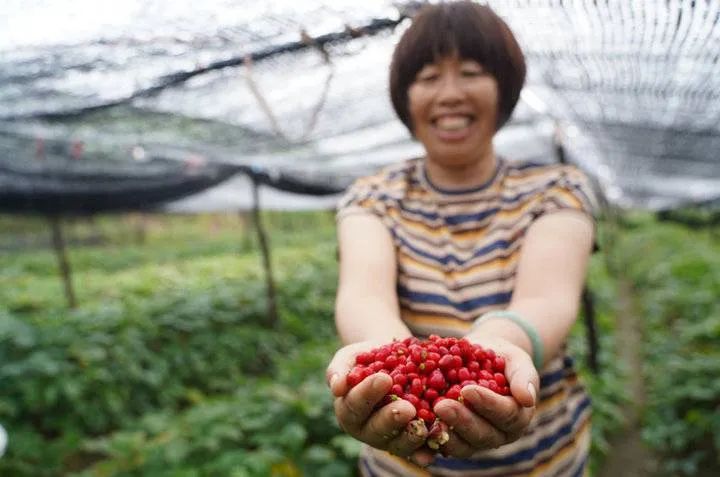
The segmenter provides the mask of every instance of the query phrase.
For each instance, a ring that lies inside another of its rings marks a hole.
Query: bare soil
[[[619,317],[617,332],[618,348],[618,359],[627,364],[630,375],[634,378],[629,380],[631,404],[625,408],[624,413],[626,428],[610,440],[611,450],[605,460],[603,467],[596,477],[649,477],[659,475],[655,459],[650,451],[644,444],[641,438],[640,413],[645,403],[645,397],[642,367],[642,330],[636,308],[633,303],[630,286],[621,282],[618,295],[620,301],[618,309]]]

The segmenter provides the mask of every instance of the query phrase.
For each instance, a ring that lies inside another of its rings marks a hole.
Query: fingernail
[[[444,417],[443,421],[450,423],[450,422],[454,423],[457,419],[457,413],[454,409],[450,408],[445,411],[443,411]]]
[[[528,383],[527,387],[528,391],[532,397],[532,405],[535,405],[537,398],[537,392],[533,383]]]
[[[470,398],[476,400],[478,400],[482,398],[482,396],[478,389],[474,387],[466,387],[461,390],[462,395],[465,399]]]
[[[372,385],[374,390],[380,391],[384,391],[386,385],[385,383],[386,379],[380,376],[376,376],[378,377],[375,377],[373,382]]]

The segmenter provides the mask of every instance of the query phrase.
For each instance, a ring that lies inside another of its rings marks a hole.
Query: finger
[[[471,457],[478,449],[472,446],[453,430],[449,432],[449,438],[446,444],[441,447],[441,451],[444,456],[449,457],[460,458],[462,459]]]
[[[516,353],[506,359],[506,366],[505,373],[508,381],[512,396],[524,407],[532,407],[536,405],[537,397],[537,391],[539,388],[539,376],[530,356],[525,353]]]
[[[434,409],[437,416],[450,427],[454,434],[456,434],[471,447],[477,450],[482,449],[495,448],[505,443],[507,439],[504,433],[481,415],[468,408],[464,405],[457,401],[449,400],[442,400]],[[458,447],[458,452],[461,452],[460,447]]]
[[[398,436],[387,443],[386,450],[393,454],[401,456],[408,456],[412,458],[414,456],[420,459],[419,464],[423,459],[423,454],[419,452],[426,442],[428,431],[424,423],[413,416],[404,426]]]
[[[356,356],[361,352],[366,350],[370,345],[364,342],[362,343],[357,343],[346,346],[337,351],[326,369],[326,381],[331,391],[336,397],[343,396],[347,393],[348,389],[347,382],[345,378],[354,365]]]
[[[474,385],[470,385],[463,388],[461,392],[465,403],[469,405],[476,413],[484,418],[491,425],[504,433],[514,436],[519,436],[525,429],[529,423],[534,413],[534,408],[528,408],[519,406],[515,399],[505,396],[500,395],[486,388]]]
[[[435,459],[435,453],[431,451],[425,447],[421,447],[412,453],[409,458],[412,462],[421,467],[426,467],[433,463]]]
[[[389,375],[382,373],[378,373],[365,379],[352,389],[343,397],[336,398],[334,403],[335,413],[341,427],[356,436],[359,433],[372,413],[376,405],[380,402],[390,389],[392,385],[392,379]]]
[[[357,438],[369,444],[374,447],[385,449],[389,448],[391,442],[405,437],[404,435],[409,422],[415,417],[416,411],[412,404],[403,400],[398,400],[379,409],[370,415],[359,431]],[[403,454],[407,456],[407,452]]]

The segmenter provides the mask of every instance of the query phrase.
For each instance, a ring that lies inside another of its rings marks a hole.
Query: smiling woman
[[[564,348],[567,335],[575,319],[594,236],[594,200],[586,178],[576,167],[512,162],[495,154],[492,138],[512,115],[525,79],[524,57],[506,23],[489,8],[467,0],[428,5],[419,12],[398,43],[390,67],[390,93],[397,115],[425,150],[424,156],[392,165],[371,176],[359,179],[347,192],[337,208],[340,267],[335,322],[345,346],[338,351],[327,369],[338,421],[346,432],[367,444],[359,462],[364,476],[540,476],[575,477],[585,472],[589,446],[589,399]],[[432,401],[432,391],[416,385],[412,396],[375,408],[397,383],[387,374],[372,375],[350,389],[345,379],[357,355],[396,339],[431,336],[461,337],[497,352],[506,361],[505,374],[512,396],[497,395],[471,379],[462,382],[461,400]],[[450,427],[447,441],[439,450],[426,444],[427,428],[413,424],[420,411],[429,411]]]
[[[427,8],[423,15],[418,15],[395,49],[390,69],[390,90],[393,106],[400,119],[410,131],[425,147],[428,159],[428,172],[441,186],[446,183],[451,186],[474,181],[483,182],[491,176],[495,166],[492,142],[494,134],[508,121],[518,101],[525,79],[526,68],[523,54],[509,27],[488,7],[452,1],[446,5]],[[438,167],[438,161],[451,168]],[[443,178],[447,172],[455,177]]]

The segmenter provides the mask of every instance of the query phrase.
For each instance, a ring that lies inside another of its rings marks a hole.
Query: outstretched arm
[[[398,302],[396,293],[397,265],[394,246],[390,233],[378,217],[370,214],[355,214],[344,217],[338,225],[338,238],[340,254],[339,282],[335,310],[336,325],[341,339],[345,344],[367,341],[391,342],[393,338],[402,339],[412,334],[400,319]]]
[[[532,327],[536,329],[544,349],[545,363],[558,354],[575,320],[593,241],[593,222],[587,215],[575,210],[562,210],[540,217],[528,229],[521,252],[513,296],[507,310],[518,314]],[[532,342],[521,326],[508,319],[498,318],[484,320],[467,335],[469,340],[495,350],[506,359],[506,373],[513,397],[500,396],[487,389],[477,386],[466,386],[462,392],[464,401],[471,409],[457,402],[444,400],[435,407],[436,414],[454,429],[444,450],[449,456],[466,457],[481,449],[501,446],[520,437],[534,415],[539,383],[538,371],[532,363]]]
[[[417,413],[414,407],[409,401],[398,400],[375,411],[375,407],[389,391],[393,383],[389,375],[380,373],[371,376],[349,390],[345,377],[352,367],[357,354],[396,339],[404,339],[412,334],[401,321],[396,292],[396,260],[394,247],[390,233],[377,216],[369,214],[355,214],[344,218],[339,222],[340,266],[339,285],[336,304],[336,325],[341,339],[346,345],[337,352],[327,369],[328,382],[335,397],[334,406],[338,423],[348,434],[376,448],[387,450],[397,455],[410,456],[424,444],[427,431],[421,426],[408,426]]]

